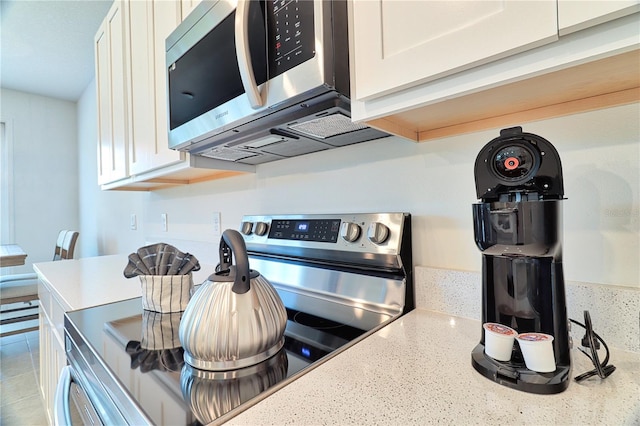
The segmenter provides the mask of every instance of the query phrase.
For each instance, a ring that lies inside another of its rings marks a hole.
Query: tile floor
[[[0,426],[34,426],[47,425],[47,420],[39,388],[39,331],[33,331],[0,338]]]

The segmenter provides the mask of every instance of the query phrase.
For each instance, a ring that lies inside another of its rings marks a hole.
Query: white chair
[[[0,312],[3,316],[17,312],[26,311],[31,311],[38,306],[33,303],[38,300],[38,281],[36,273],[26,273],[10,275],[0,276],[0,302],[2,309]],[[59,233],[56,243],[53,260],[72,259],[79,232],[75,231],[64,230]],[[33,320],[38,318],[38,312],[16,316],[12,315],[7,318],[0,319],[0,325],[10,324],[20,322]],[[38,330],[37,326],[36,326],[0,333],[0,337],[29,331]],[[27,303],[27,306],[16,308],[5,308],[6,305],[21,303]]]

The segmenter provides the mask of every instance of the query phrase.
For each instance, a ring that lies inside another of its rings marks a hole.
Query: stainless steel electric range
[[[250,267],[258,271],[273,284],[284,303],[288,314],[284,348],[266,361],[243,369],[215,372],[197,370],[184,362],[178,334],[181,313],[165,314],[143,311],[139,298],[67,313],[65,317],[65,342],[69,364],[59,387],[56,417],[66,422],[76,420],[85,424],[94,421],[105,424],[217,424],[226,421],[410,310],[414,308],[411,245],[411,215],[406,213],[245,216],[240,227],[249,253]]]

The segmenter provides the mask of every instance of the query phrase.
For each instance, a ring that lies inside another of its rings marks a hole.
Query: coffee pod
[[[511,357],[515,336],[516,338],[517,332],[513,329],[500,323],[484,323],[483,327],[485,331],[485,353],[486,355],[499,361],[509,361]]]
[[[554,337],[550,335],[541,333],[521,333],[516,337],[522,353],[527,368],[533,371],[544,373],[549,372],[554,372],[556,369],[553,344]]]

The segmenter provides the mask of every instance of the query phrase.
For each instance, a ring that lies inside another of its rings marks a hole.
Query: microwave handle
[[[263,101],[257,86],[250,55],[248,29],[248,23],[250,0],[238,0],[235,19],[235,28],[236,54],[242,83],[252,108],[257,109],[263,106]]]

